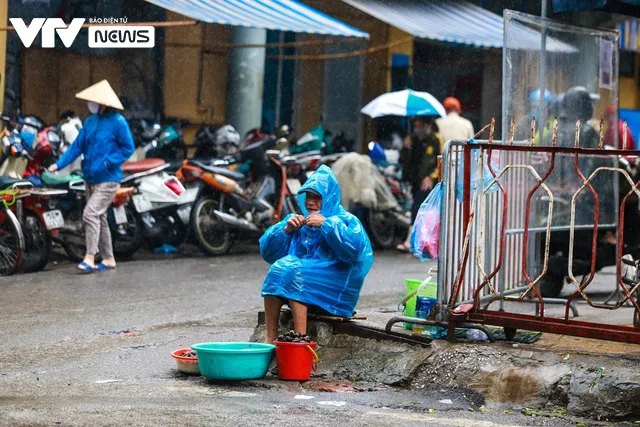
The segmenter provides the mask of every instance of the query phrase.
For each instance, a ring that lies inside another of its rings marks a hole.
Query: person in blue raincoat
[[[311,175],[298,193],[299,203],[304,215],[288,215],[285,219],[269,228],[260,240],[261,255],[271,266],[262,288],[266,317],[266,342],[271,343],[277,338],[280,311],[283,304],[288,304],[292,310],[295,331],[306,335],[308,310],[321,314],[349,317],[353,315],[365,277],[373,264],[373,253],[369,239],[360,221],[342,207],[339,184],[330,168],[324,165]]]
[[[116,266],[108,220],[107,212],[119,188],[122,177],[122,164],[134,153],[134,144],[131,132],[125,118],[115,110],[123,110],[123,106],[113,89],[105,79],[76,94],[77,98],[87,101],[90,114],[74,141],[56,163],[49,168],[49,172],[55,172],[68,166],[82,155],[83,159],[82,165],[83,177],[87,185],[86,202],[83,214],[83,222],[85,231],[86,251],[84,259],[76,268],[85,273],[97,271],[113,270]],[[96,265],[95,257],[99,252],[103,261]]]

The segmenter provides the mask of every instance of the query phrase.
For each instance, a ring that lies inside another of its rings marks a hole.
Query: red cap
[[[616,111],[616,109],[614,105],[611,105],[607,106],[604,112],[604,117],[606,118],[610,117],[614,115]]]
[[[449,112],[452,110],[456,110],[459,112],[463,111],[462,110],[460,102],[457,98],[453,97],[448,97],[443,100],[443,105],[446,111]]]

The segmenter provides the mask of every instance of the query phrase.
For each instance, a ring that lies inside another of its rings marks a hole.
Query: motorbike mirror
[[[12,102],[15,102],[17,98],[15,91],[14,91],[10,89],[6,89],[5,92],[5,98]]]

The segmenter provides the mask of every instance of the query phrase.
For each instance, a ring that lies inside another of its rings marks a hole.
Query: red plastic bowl
[[[200,375],[200,372],[198,364],[198,357],[185,357],[180,355],[186,351],[191,351],[191,348],[183,348],[174,351],[171,353],[172,357],[176,360],[177,365],[177,369],[181,372],[187,374],[196,375]]]

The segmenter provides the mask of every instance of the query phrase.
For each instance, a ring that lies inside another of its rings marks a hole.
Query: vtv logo
[[[90,48],[152,48],[155,44],[155,28],[152,26],[138,26],[134,27],[120,26],[106,26],[102,27],[96,26],[90,26],[88,43]]]
[[[68,27],[61,18],[34,18],[28,27],[27,27],[22,18],[10,18],[10,21],[25,47],[30,47],[42,28],[42,48],[55,48],[55,35],[56,31],[66,48],[70,48],[72,44],[83,25],[85,20],[84,18],[74,18]]]

